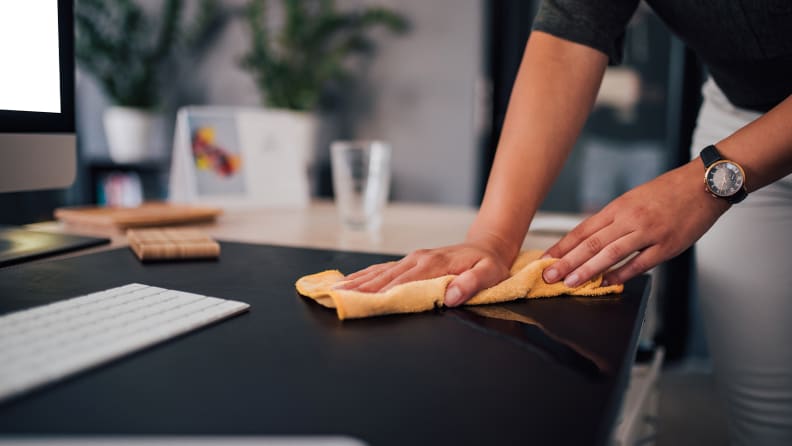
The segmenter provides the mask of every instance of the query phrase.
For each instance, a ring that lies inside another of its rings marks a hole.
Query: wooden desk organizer
[[[149,229],[131,229],[126,232],[130,247],[141,261],[162,260],[207,259],[214,259],[220,256],[220,245],[209,236],[198,230],[181,228],[151,228]]]

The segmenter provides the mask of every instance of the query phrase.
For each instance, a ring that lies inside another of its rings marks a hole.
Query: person
[[[607,283],[622,283],[677,255],[701,238],[696,249],[700,298],[716,379],[726,402],[731,440],[738,444],[792,444],[792,349],[785,343],[792,339],[792,161],[792,4],[789,0],[698,2],[679,0],[647,0],[654,11],[705,62],[711,77],[703,87],[704,103],[700,111],[690,161],[624,193],[568,233],[544,254],[560,259],[543,272],[544,281],[575,286],[602,272]],[[638,0],[545,0],[539,8],[514,86],[482,205],[464,241],[457,245],[416,251],[396,262],[375,265],[351,275],[345,287],[373,293],[405,282],[448,274],[458,275],[446,289],[445,304],[452,307],[462,304],[475,293],[506,278],[537,208],[560,170],[591,109],[607,63],[618,63],[625,26],[638,5]]]
[[[593,109],[578,140],[577,150],[581,152],[578,175],[579,179],[578,193],[580,208],[584,213],[594,213],[601,209],[617,196],[654,178],[667,169],[666,130],[666,91],[669,79],[668,66],[670,60],[671,38],[661,21],[642,3],[629,21],[622,46],[622,59],[619,66],[609,66],[605,71]]]

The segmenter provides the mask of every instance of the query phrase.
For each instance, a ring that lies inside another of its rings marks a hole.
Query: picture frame
[[[178,112],[175,128],[168,201],[211,205],[225,208],[234,207],[286,207],[299,208],[307,206],[310,200],[307,153],[312,150],[313,136],[310,128],[295,127],[289,117],[290,112],[251,107],[191,107],[182,107]]]

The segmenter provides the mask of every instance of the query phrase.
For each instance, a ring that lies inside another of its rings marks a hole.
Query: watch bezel
[[[721,159],[709,165],[705,171],[704,178],[705,186],[708,192],[717,197],[727,199],[736,195],[745,187],[745,173],[741,165],[729,159]],[[709,179],[710,172],[722,164],[730,164],[736,167],[740,173],[741,183],[739,187],[733,192],[727,195],[723,195],[717,192],[711,187]]]

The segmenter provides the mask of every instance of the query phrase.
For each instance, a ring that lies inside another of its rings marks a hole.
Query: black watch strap
[[[746,190],[745,187],[742,187],[733,195],[729,197],[725,197],[728,202],[732,204],[736,204],[739,203],[744,200],[747,196],[748,195]]]
[[[705,167],[706,168],[718,161],[723,159],[721,155],[717,149],[714,145],[709,145],[700,152],[700,156]]]

